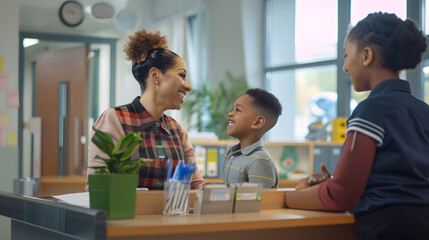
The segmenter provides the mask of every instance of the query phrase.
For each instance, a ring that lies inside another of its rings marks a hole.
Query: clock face
[[[84,16],[84,13],[83,8],[81,4],[75,1],[66,1],[61,5],[59,13],[61,21],[65,24],[69,26],[76,26],[80,24],[83,20]]]

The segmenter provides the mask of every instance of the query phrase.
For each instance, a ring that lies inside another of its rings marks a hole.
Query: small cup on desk
[[[166,198],[163,214],[169,216],[176,215],[180,215],[185,216],[189,214],[189,204],[190,186],[190,182],[183,180],[169,179],[165,188],[165,200]]]

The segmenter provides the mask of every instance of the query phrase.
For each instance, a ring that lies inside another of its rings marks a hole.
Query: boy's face
[[[229,118],[228,119],[227,132],[226,130],[227,135],[240,139],[250,133],[251,127],[255,120],[256,116],[254,109],[252,105],[253,98],[248,95],[244,95],[238,98],[237,98],[234,104],[232,111],[228,113]]]

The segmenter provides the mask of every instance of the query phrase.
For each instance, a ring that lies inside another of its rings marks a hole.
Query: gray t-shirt
[[[240,149],[240,143],[233,146],[226,152],[225,157],[223,171],[223,181],[226,183],[240,183],[244,182],[257,183],[262,183],[264,188],[277,188],[279,183],[277,169],[273,160],[263,144],[262,139],[243,149]]]

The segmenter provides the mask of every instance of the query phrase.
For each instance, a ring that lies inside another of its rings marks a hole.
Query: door
[[[71,48],[40,52],[36,57],[36,115],[41,118],[42,125],[41,162],[41,176],[53,176],[82,175],[83,171],[84,155],[83,146],[80,142],[81,136],[86,136],[84,125],[86,109],[87,64],[88,46],[80,46]]]

